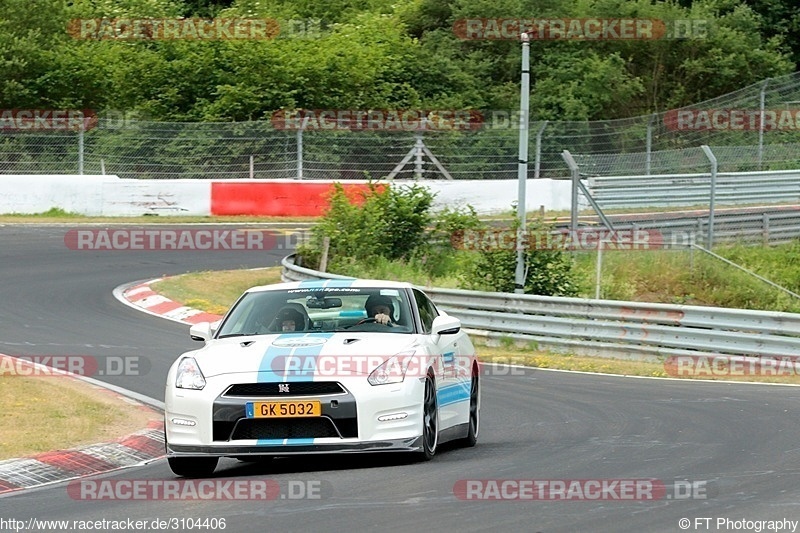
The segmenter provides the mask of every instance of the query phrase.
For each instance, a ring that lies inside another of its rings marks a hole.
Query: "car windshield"
[[[414,324],[406,291],[401,289],[372,287],[324,288],[315,287],[264,291],[247,293],[240,299],[219,328],[217,338],[296,332],[337,332],[342,331],[361,332],[408,333],[414,332]]]

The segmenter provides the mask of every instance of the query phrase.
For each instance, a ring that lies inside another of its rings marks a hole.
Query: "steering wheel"
[[[373,317],[368,317],[370,318],[365,318],[361,320],[355,324],[353,325],[355,326],[368,323],[377,323],[376,319]],[[385,324],[381,324],[379,325],[384,325],[390,327],[394,327],[395,325],[391,320],[387,323]]]

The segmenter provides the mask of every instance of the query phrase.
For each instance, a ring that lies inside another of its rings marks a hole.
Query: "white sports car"
[[[402,451],[416,453],[420,459],[430,460],[442,442],[456,440],[469,447],[476,443],[479,427],[480,405],[479,368],[474,349],[459,320],[439,310],[423,292],[407,283],[350,279],[305,281],[251,288],[243,294],[215,329],[208,322],[190,327],[193,339],[205,341],[205,347],[182,354],[168,372],[165,399],[166,448],[170,467],[177,476],[200,477],[212,474],[221,456],[247,460],[293,454],[344,452]]]

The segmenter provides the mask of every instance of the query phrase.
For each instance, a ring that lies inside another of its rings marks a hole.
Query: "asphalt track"
[[[254,465],[225,460],[214,476],[219,480],[277,483],[284,497],[303,482],[319,488],[319,498],[227,501],[73,500],[64,483],[0,497],[0,519],[122,520],[226,518],[226,531],[487,531],[734,531],[738,520],[800,520],[800,432],[795,424],[800,388],[762,385],[697,383],[538,371],[509,376],[506,370],[484,377],[482,423],[479,445],[470,449],[443,449],[431,463],[414,463],[401,456],[371,455],[279,459],[268,465]],[[110,292],[122,283],[189,271],[275,265],[286,250],[266,252],[74,251],[64,245],[65,226],[6,226],[0,230],[0,352],[15,355],[140,355],[148,358],[152,366],[145,376],[100,378],[161,401],[165,371],[177,354],[194,346],[184,326],[135,311],[115,301]],[[479,501],[458,499],[453,490],[469,480],[618,480],[649,479],[666,486],[667,492],[656,500],[522,501]],[[101,480],[175,480],[164,460],[104,476]],[[685,498],[687,485],[697,487],[697,498]],[[691,520],[688,530],[678,527],[682,517]],[[172,531],[211,530],[185,526]],[[731,519],[719,527],[717,519]]]

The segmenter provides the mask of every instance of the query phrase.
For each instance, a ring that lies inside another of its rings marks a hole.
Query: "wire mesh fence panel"
[[[79,133],[71,131],[54,131],[4,132],[0,129],[0,174],[76,174],[80,172],[79,140]]]
[[[167,123],[101,118],[82,135],[75,131],[26,131],[0,126],[0,173],[106,173],[128,178],[153,179],[178,178],[272,178],[341,179],[397,177],[443,178],[442,168],[454,179],[517,179],[519,119],[511,110],[481,112],[482,121],[469,122],[469,129],[409,131],[344,130],[311,128],[303,131],[276,129],[274,121],[227,123]],[[570,175],[560,154],[567,149],[581,162],[585,176],[649,175],[696,172],[698,164],[684,152],[708,144],[718,155],[720,171],[776,170],[800,167],[800,72],[766,80],[725,95],[681,109],[616,120],[581,121],[531,121],[529,125],[529,177],[566,178]]]
[[[158,179],[171,178],[217,178],[285,178],[296,176],[297,144],[294,134],[275,130],[267,122],[223,123],[174,123],[140,122],[127,123],[125,127],[107,126],[101,121],[98,127],[86,134],[86,172],[114,174],[124,178]]]

